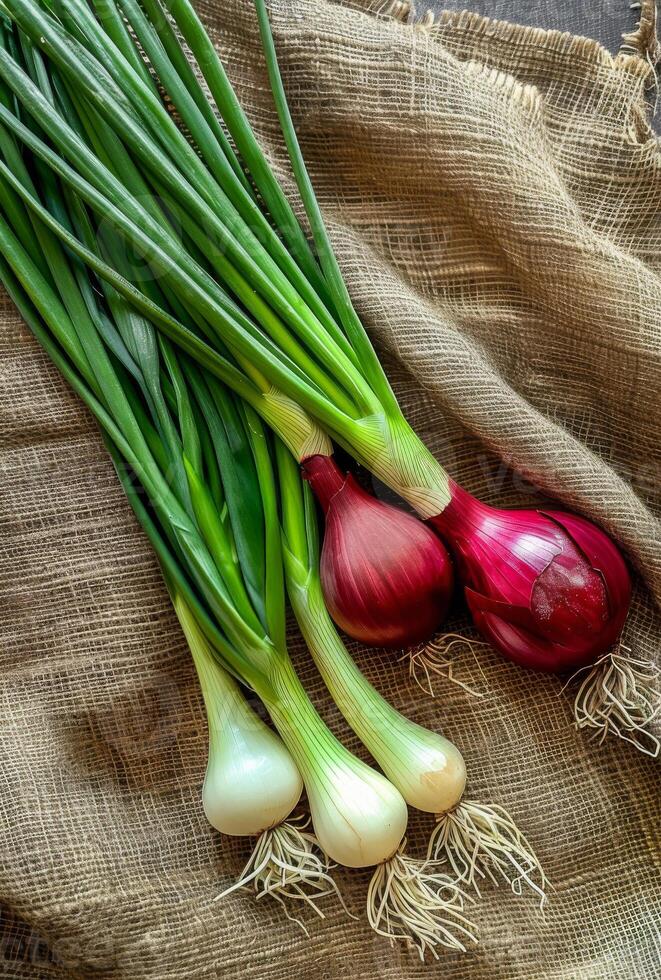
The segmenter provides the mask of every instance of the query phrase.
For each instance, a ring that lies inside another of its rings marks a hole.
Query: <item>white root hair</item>
[[[419,688],[431,697],[435,697],[432,675],[451,681],[475,697],[482,697],[487,692],[474,689],[455,675],[457,661],[456,652],[462,653],[467,650],[471,654],[486,685],[486,677],[482,669],[477,652],[478,648],[486,646],[483,642],[457,633],[445,633],[405,653],[402,658],[409,661],[409,675]]]
[[[394,856],[377,867],[370,882],[367,897],[367,914],[370,925],[377,934],[388,939],[393,946],[396,941],[404,942],[408,949],[416,951],[423,962],[427,951],[438,960],[438,948],[442,946],[466,952],[465,941],[476,943],[475,926],[463,913],[465,900],[469,900],[457,883],[446,874],[440,872],[438,862],[416,859],[405,854],[406,839]]]
[[[616,649],[610,652],[593,664],[579,670],[568,683],[587,670],[574,699],[574,712],[576,727],[580,729],[591,728],[601,744],[610,733],[631,743],[642,752],[656,758],[661,750],[661,739],[651,731],[651,726],[661,709],[660,668],[652,662],[633,658],[631,649],[620,642]]]
[[[521,895],[525,884],[538,895],[542,909],[546,900],[545,890],[549,885],[540,863],[530,844],[517,827],[511,815],[503,807],[464,800],[450,811],[437,817],[437,823],[429,842],[428,857],[435,860],[446,860],[459,880],[464,882],[480,895],[478,878],[489,879],[497,885],[500,877],[508,882],[515,894]]]
[[[237,889],[253,887],[258,900],[270,895],[282,905],[287,918],[295,922],[308,934],[308,930],[301,920],[291,914],[289,906],[292,902],[305,902],[321,919],[326,918],[318,903],[320,899],[335,894],[346,912],[351,915],[330,872],[332,866],[329,858],[321,848],[315,836],[305,829],[311,821],[307,819],[286,821],[273,828],[266,830],[260,835],[249,859],[235,883],[215,898],[216,902]]]

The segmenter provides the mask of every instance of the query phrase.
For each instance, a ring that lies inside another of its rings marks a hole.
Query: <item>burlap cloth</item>
[[[325,922],[308,915],[309,939],[272,903],[241,894],[213,903],[247,857],[248,845],[219,837],[206,823],[199,803],[206,748],[205,721],[195,676],[149,548],[136,527],[92,422],[5,302],[2,311],[2,872],[2,977],[196,978],[201,977],[354,978],[408,977],[639,980],[657,975],[653,936],[657,898],[658,792],[651,760],[614,738],[599,748],[571,726],[571,705],[558,679],[526,673],[487,651],[482,659],[489,695],[479,701],[447,682],[436,701],[424,697],[393,657],[360,652],[359,663],[400,708],[451,736],[467,757],[471,797],[505,804],[532,839],[555,888],[544,919],[530,900],[488,886],[474,912],[482,944],[469,954],[443,953],[440,964],[424,966],[327,903]],[[454,475],[491,503],[520,504],[547,492],[605,524],[621,541],[640,576],[625,641],[642,658],[658,653],[659,621],[650,596],[661,594],[660,467],[661,154],[647,121],[655,43],[652,4],[644,6],[641,30],[628,39],[628,53],[615,58],[590,40],[452,14],[427,32],[327,0],[279,0],[273,6],[274,26],[294,118],[355,301],[382,353],[413,424]],[[225,0],[202,8],[274,163],[283,164],[249,0]],[[357,745],[330,707],[318,677],[298,648],[302,676],[336,730]],[[337,874],[352,907],[361,912],[369,874]],[[430,820],[412,816],[409,847],[421,851]]]

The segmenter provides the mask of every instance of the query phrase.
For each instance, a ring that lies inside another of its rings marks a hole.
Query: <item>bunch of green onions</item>
[[[71,233],[51,221],[49,226],[76,254],[180,346],[216,374],[255,409],[292,451],[324,495],[343,481],[331,454],[335,441],[407,501],[453,547],[468,604],[479,630],[506,656],[527,667],[560,672],[586,666],[616,642],[626,618],[631,592],[628,571],[617,548],[604,533],[587,522],[558,512],[499,512],[485,506],[452,481],[408,425],[349,297],[330,243],[299,147],[282,86],[264,0],[255,1],[268,72],[283,133],[316,248],[316,258],[258,144],[212,44],[187,0],[52,0],[5,0],[3,9],[26,38],[45,55],[46,75],[54,80],[52,93],[30,77],[9,47],[0,48],[0,76],[22,110],[0,105],[0,121],[90,209],[104,233],[100,250],[76,228]],[[354,519],[347,535],[336,519],[322,568],[325,594],[337,622],[353,637],[401,647],[431,636],[445,614],[452,592],[452,566],[447,552],[432,529],[406,520],[399,509],[369,508],[345,484],[344,501]],[[126,262],[126,245],[142,255],[175,317],[153,311],[154,289]],[[223,124],[199,84],[187,52],[204,77]],[[23,186],[12,185],[32,210],[38,207]],[[374,567],[379,561],[384,572],[375,583]],[[36,130],[25,125],[24,112],[36,123]]]
[[[368,684],[349,656],[324,606],[319,577],[319,550],[313,502],[295,461],[332,452],[331,436],[417,505],[421,513],[440,505],[448,488],[444,473],[406,425],[349,300],[311,194],[305,193],[319,255],[318,263],[254,138],[209,39],[186,0],[170,2],[169,12],[199,64],[249,175],[249,179],[197,81],[169,18],[155,0],[98,3],[95,15],[82,0],[57,0],[52,9],[33,0],[10,0],[0,34],[0,276],[33,333],[98,421],[138,519],[152,542],[199,674],[209,718],[211,752],[203,796],[206,816],[222,832],[259,837],[239,884],[310,902],[333,889],[329,859],[350,867],[377,866],[367,900],[373,928],[426,950],[472,937],[457,881],[441,873],[437,860],[447,858],[455,874],[478,887],[476,877],[498,872],[517,886],[524,878],[542,895],[532,876],[538,860],[505,811],[464,801],[465,766],[453,744],[403,718]],[[311,653],[339,708],[386,776],[351,755],[321,721],[294,671],[285,644],[285,588]],[[427,861],[414,860],[403,852],[408,804],[438,816]],[[255,718],[232,677],[259,695],[282,739]],[[288,820],[305,785],[315,835]],[[192,147],[162,101],[164,88],[196,148]],[[283,237],[275,233],[259,202],[264,202]],[[257,3],[268,51],[265,10]]]
[[[422,953],[441,944],[464,948],[460,936],[473,938],[469,921],[463,916],[461,889],[435,865],[407,857],[403,851],[407,805],[396,785],[351,754],[325,726],[298,680],[286,650],[284,576],[276,474],[265,430],[249,406],[234,404],[230,396],[155,336],[149,324],[128,311],[117,297],[102,303],[83,270],[75,266],[45,228],[31,225],[17,198],[3,185],[3,212],[14,220],[0,220],[1,279],[36,337],[102,426],[122,484],[156,551],[198,671],[209,718],[210,752],[202,802],[210,822],[225,833],[258,837],[257,845],[236,885],[252,882],[260,893],[312,903],[336,888],[329,874],[329,858],[349,867],[378,866],[368,896],[369,917],[378,932],[416,944]],[[283,741],[250,711],[230,674],[258,693]],[[297,803],[305,783],[315,831],[314,837],[287,819]],[[362,712],[367,719],[372,715],[369,684],[362,680]],[[47,266],[43,277],[29,253]],[[137,360],[155,369],[150,379]],[[138,480],[147,500],[138,495],[132,479]],[[188,378],[196,378],[194,397],[188,389]],[[459,764],[459,793],[463,787],[463,770]],[[289,522],[291,540],[297,529]]]

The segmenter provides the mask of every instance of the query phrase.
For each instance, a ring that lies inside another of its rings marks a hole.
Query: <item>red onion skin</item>
[[[395,507],[378,500],[359,486],[351,475],[344,474],[331,457],[316,455],[305,460],[302,469],[325,513],[325,532],[320,563],[320,577],[328,611],[339,627],[350,636],[372,646],[403,648],[428,639],[436,630],[446,615],[453,591],[453,570],[450,556],[438,537],[418,519]]]
[[[630,576],[620,551],[606,534],[590,522],[578,516],[552,510],[499,510],[483,504],[450,480],[451,502],[443,512],[429,521],[451,548],[476,627],[503,655],[523,666],[556,673],[577,669],[594,661],[618,639],[627,615],[631,594]]]

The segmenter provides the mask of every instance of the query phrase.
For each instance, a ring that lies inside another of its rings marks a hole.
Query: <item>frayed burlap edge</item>
[[[650,121],[656,111],[658,100],[658,84],[656,67],[661,59],[661,48],[657,35],[657,0],[641,0],[640,4],[632,4],[632,10],[640,10],[638,23],[634,30],[623,35],[623,43],[615,55],[595,39],[560,31],[520,24],[488,17],[468,10],[456,11],[444,10],[437,14],[430,10],[420,13],[413,0],[375,0],[367,9],[375,16],[396,23],[434,40],[443,41],[446,31],[459,31],[476,39],[483,38],[520,49],[528,48],[616,71],[622,71],[641,80],[641,104],[631,106],[631,134],[635,141],[644,141],[654,136]],[[492,84],[508,89],[510,95],[533,111],[540,108],[540,94],[534,86],[523,84],[507,73],[475,62],[475,73],[489,77]]]
[[[620,54],[629,55],[636,55],[650,62],[654,67],[661,58],[661,46],[658,39],[657,30],[657,0],[641,0],[641,3],[631,3],[631,10],[640,9],[638,24],[634,30],[623,34],[622,44],[620,48]]]
[[[484,36],[515,45],[529,44],[549,51],[596,61],[605,65],[613,65],[621,59],[636,59],[644,72],[652,72],[661,59],[661,47],[657,34],[657,0],[643,0],[638,4],[631,4],[631,10],[640,10],[639,20],[634,30],[624,33],[619,52],[615,56],[597,40],[557,30],[524,25],[488,17],[468,10],[458,11],[445,10],[437,14],[430,10],[420,13],[412,0],[377,0],[369,9],[374,15],[390,19],[420,30],[425,30],[431,35],[445,28],[457,28],[478,36]]]

